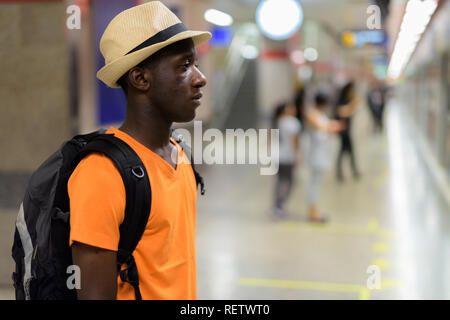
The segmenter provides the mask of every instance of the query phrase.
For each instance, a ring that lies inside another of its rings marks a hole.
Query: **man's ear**
[[[151,85],[151,72],[148,70],[144,68],[140,67],[134,67],[129,71],[128,76],[129,85],[135,88],[140,91],[147,91],[150,89]]]

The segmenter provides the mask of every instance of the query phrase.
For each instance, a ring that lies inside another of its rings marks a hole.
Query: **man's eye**
[[[186,69],[187,69],[193,65],[197,68],[199,68],[199,65],[197,61],[194,61],[190,59],[189,59],[185,61],[181,66]]]

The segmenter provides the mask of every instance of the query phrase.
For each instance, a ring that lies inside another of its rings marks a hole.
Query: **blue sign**
[[[126,103],[125,96],[122,89],[110,88],[97,79],[97,88],[98,124],[102,126],[121,122],[125,119]],[[97,0],[92,2],[94,17],[95,47],[97,47],[96,58],[96,71],[104,66],[104,59],[98,48],[101,37],[109,22],[119,13],[126,9],[133,7],[135,4],[135,0]]]
[[[231,28],[227,27],[214,27],[211,32],[212,33],[212,37],[210,41],[210,44],[215,47],[226,47],[230,44],[233,37],[233,33]]]

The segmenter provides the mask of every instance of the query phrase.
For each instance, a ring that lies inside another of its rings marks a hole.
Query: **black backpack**
[[[126,193],[126,204],[124,220],[120,227],[120,240],[117,254],[118,270],[121,280],[129,283],[134,287],[136,300],[141,300],[138,271],[132,254],[136,247],[145,229],[149,216],[151,205],[151,188],[146,170],[140,158],[128,144],[111,134],[105,134],[105,129],[88,134],[76,136],[66,142],[32,174],[17,218],[12,253],[16,266],[13,276],[16,300],[72,300],[77,299],[76,289],[69,289],[68,283],[72,262],[71,250],[69,243],[70,224],[69,219],[70,212],[67,185],[70,176],[79,162],[90,153],[102,153],[112,160],[122,177]],[[190,148],[182,141],[182,136],[175,136],[172,130],[172,138],[178,142],[187,156],[191,160]],[[204,182],[191,162],[197,185],[201,185],[201,194],[204,195]],[[127,268],[121,271],[122,264],[126,264]]]

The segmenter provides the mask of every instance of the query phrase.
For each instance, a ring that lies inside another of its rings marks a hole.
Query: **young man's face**
[[[151,64],[152,86],[149,92],[151,100],[159,109],[168,120],[174,122],[189,122],[195,118],[195,109],[199,107],[202,94],[201,88],[206,85],[206,78],[200,71],[197,64],[197,56],[194,44],[191,39],[187,39],[175,43],[163,49],[156,54],[154,62]]]

